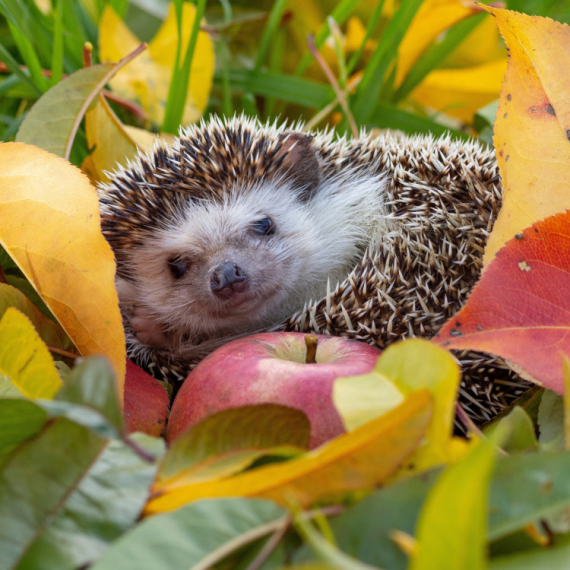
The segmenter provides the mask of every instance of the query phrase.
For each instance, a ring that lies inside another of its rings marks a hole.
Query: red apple
[[[336,337],[298,333],[264,333],[236,340],[221,347],[207,357],[193,370],[185,381],[173,404],[167,430],[167,441],[171,442],[183,432],[204,418],[218,411],[247,405],[272,403],[299,409],[307,415],[311,425],[310,447],[313,448],[345,432],[342,421],[332,401],[332,389],[334,380],[339,377],[356,375],[371,372],[381,352],[376,348],[361,342]],[[306,336],[318,339],[316,362],[307,363],[310,340],[306,345]]]

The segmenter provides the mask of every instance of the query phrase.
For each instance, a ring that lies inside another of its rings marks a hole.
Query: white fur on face
[[[250,189],[229,192],[224,202],[192,202],[164,229],[133,253],[129,265],[137,281],[118,288],[123,307],[134,303],[154,318],[158,326],[172,333],[174,353],[191,354],[192,348],[205,341],[223,340],[275,325],[302,308],[307,301],[322,297],[326,292],[328,279],[333,286],[347,274],[364,248],[389,229],[385,219],[382,198],[383,180],[376,176],[351,179],[350,172],[323,185],[312,200],[302,203],[288,183],[263,184]],[[210,284],[213,269],[227,261],[237,264],[247,275],[247,291],[237,299],[221,300],[212,293]],[[259,236],[252,230],[253,223],[269,216],[275,223],[275,235]],[[168,267],[168,260],[179,257],[188,261],[188,271],[179,279],[174,279]]]

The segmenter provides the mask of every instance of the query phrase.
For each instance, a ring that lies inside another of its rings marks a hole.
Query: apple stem
[[[305,343],[307,348],[306,355],[306,363],[311,364],[316,363],[316,355],[318,342],[318,338],[316,335],[310,334],[305,336]]]

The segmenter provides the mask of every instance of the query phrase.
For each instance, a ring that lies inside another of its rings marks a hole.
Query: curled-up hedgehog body
[[[225,121],[215,119],[184,130],[171,146],[160,144],[113,174],[110,182],[99,187],[103,232],[113,248],[118,264],[117,284],[130,356],[157,376],[183,380],[193,365],[221,344],[238,337],[266,330],[306,331],[358,339],[382,348],[400,339],[415,336],[430,337],[462,307],[480,274],[484,247],[501,205],[501,187],[494,154],[477,143],[425,136],[363,135],[357,139],[335,138],[333,133],[304,134],[294,127],[264,125],[241,116]],[[490,419],[528,387],[500,360],[471,353],[460,354],[464,375],[459,399],[475,420]]]

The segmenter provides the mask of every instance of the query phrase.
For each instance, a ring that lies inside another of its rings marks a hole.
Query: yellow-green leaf
[[[149,45],[149,49],[126,67],[123,71],[115,76],[111,82],[112,89],[122,97],[137,101],[147,112],[152,122],[159,126],[163,123],[165,106],[176,56],[177,40],[177,27],[174,7],[171,3],[166,19]],[[213,79],[214,65],[214,55],[213,44],[206,32],[199,32],[191,68],[189,91],[183,115],[183,125],[195,122],[199,119],[206,107]],[[99,23],[99,54],[102,61],[109,62],[116,61],[131,51],[140,42],[108,4],[104,10]],[[184,2],[182,29],[183,33],[182,54],[186,52],[196,8],[189,2]]]
[[[369,488],[386,480],[414,450],[423,438],[432,413],[431,396],[427,390],[420,390],[408,397],[402,405],[381,417],[349,433],[342,435],[317,449],[289,462],[261,467],[227,479],[175,488],[170,491],[167,487],[154,494],[144,510],[147,515],[172,510],[197,499],[230,496],[269,498],[286,505],[292,500],[303,507],[319,500],[330,499],[351,491]]]
[[[333,402],[339,413],[347,430],[351,431],[395,408],[402,403],[405,398],[403,392],[396,387],[394,383],[383,375],[375,372],[358,376],[337,378],[333,386]]]
[[[447,468],[441,475],[427,498],[419,518],[417,533],[417,542],[409,570],[482,570],[486,569],[487,501],[488,489],[495,461],[495,438],[490,438],[473,444],[471,452],[461,461]]]
[[[434,413],[427,431],[426,441],[419,447],[410,460],[414,470],[420,471],[436,464],[452,462],[463,456],[465,449],[464,443],[452,436],[456,400],[460,377],[459,367],[450,353],[425,340],[419,339],[411,339],[392,345],[382,353],[372,373],[361,376],[340,379],[335,382],[333,393],[335,405],[348,428],[360,425],[371,419],[379,417],[399,404],[401,400],[418,390],[427,388],[431,392],[434,399]]]
[[[72,350],[73,346],[69,338],[65,333],[61,326],[45,316],[35,306],[22,292],[10,285],[6,284],[0,283],[0,317],[4,314],[9,307],[13,307],[25,315],[31,321],[39,335],[45,343],[51,346],[65,350]]]
[[[0,148],[0,243],[18,265],[63,327],[82,355],[103,354],[111,360],[117,375],[121,397],[125,371],[125,340],[114,281],[116,267],[112,250],[101,234],[98,199],[95,190],[81,171],[63,159],[38,148],[20,143],[3,143]]]
[[[30,398],[52,398],[61,387],[62,383],[51,355],[30,321],[26,316],[11,306],[5,312],[0,322],[0,373],[9,378],[12,383],[26,396]]]

